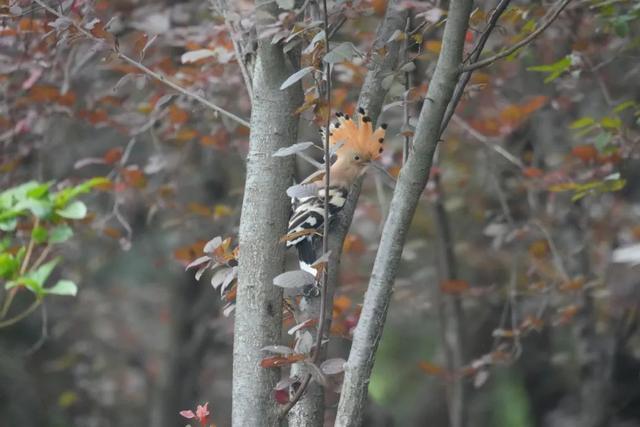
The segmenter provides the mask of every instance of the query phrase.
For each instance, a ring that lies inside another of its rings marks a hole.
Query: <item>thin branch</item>
[[[331,119],[331,65],[326,62],[325,67],[327,113],[324,132],[324,200],[322,252],[324,254],[328,253],[329,241],[329,229],[330,225],[329,212],[330,170],[330,163],[331,152],[329,143]],[[327,261],[322,271],[322,282],[319,287],[320,295],[320,306],[318,324],[316,333],[315,346],[311,363],[317,364],[320,359],[326,322],[328,280],[329,276],[329,264]],[[281,420],[292,409],[301,398],[309,385],[312,374],[308,373],[294,395],[283,409],[280,416]],[[330,49],[328,23],[328,10],[326,0],[323,0],[323,11],[325,52],[329,53]]]
[[[562,0],[556,9],[551,14],[545,22],[528,36],[513,46],[503,51],[488,58],[466,65],[461,68],[462,72],[472,71],[481,68],[510,55],[519,49],[525,46],[536,38],[550,26],[571,1],[572,0]]]
[[[19,271],[19,275],[24,275],[27,270],[33,251],[35,240],[32,232],[27,248],[27,250]],[[2,306],[0,313],[0,319],[2,319],[6,316],[8,312],[19,287],[14,287],[9,291],[7,296]],[[40,222],[39,218],[36,217],[32,230],[38,227]]]
[[[25,356],[29,356],[33,354],[41,348],[48,338],[48,315],[46,305],[43,300],[43,303],[41,304],[42,320],[41,335],[37,341],[25,352]]]
[[[406,71],[404,74],[405,80],[404,82],[405,86],[403,112],[403,128],[406,133],[409,129],[409,107],[408,98],[411,87],[411,71]],[[410,37],[407,35],[411,24],[411,16],[407,16],[404,32],[405,32],[405,40],[403,48],[403,58],[406,62],[408,59],[408,53]],[[402,158],[404,166],[408,158],[410,149],[411,138],[409,134],[404,135]]]
[[[477,61],[481,54],[491,33],[492,33],[500,17],[504,13],[510,2],[510,0],[501,0],[490,16],[487,24],[482,34],[475,45],[469,58],[472,61]],[[453,95],[445,113],[440,129],[441,135],[447,127],[464,92],[465,88],[469,81],[473,70],[465,70],[460,77]]]
[[[38,308],[38,306],[42,303],[42,299],[37,298],[29,307],[19,314],[9,319],[0,322],[0,329],[10,326],[16,323],[25,318]],[[13,288],[16,289],[18,288]]]
[[[148,75],[190,98],[194,99],[207,107],[245,127],[250,128],[249,122],[207,100],[201,96],[175,83],[163,75],[150,69],[150,68],[128,56],[115,47],[110,47],[117,57],[128,63]],[[101,43],[105,43],[105,41],[95,36],[89,31],[84,28],[74,20],[63,15],[45,3],[41,0],[33,0],[38,4],[53,15],[68,22],[80,33],[91,40]]]
[[[463,307],[459,295],[443,295],[440,286],[436,286],[438,313],[440,320],[441,342],[446,354],[448,371],[452,373],[459,373],[465,364],[465,339],[464,335],[465,327],[465,319]],[[440,174],[436,174],[433,178],[437,195],[433,208],[436,227],[439,267],[439,283],[458,279],[457,262],[454,250],[454,244],[449,217],[445,207],[445,195],[440,178]],[[455,375],[453,379],[445,384],[447,395],[449,422],[452,427],[460,427],[465,425],[467,416],[465,381],[461,375]]]
[[[454,114],[452,118],[455,123],[461,127],[472,136],[489,148],[520,169],[524,169],[524,166],[521,160],[516,157],[497,143],[493,142],[481,133],[476,130],[456,114]]]
[[[237,32],[228,18],[228,4],[226,0],[217,0],[219,1],[212,0],[211,2],[213,7],[224,19],[234,50],[234,55],[240,69],[250,101],[253,102],[253,92],[251,75],[242,56],[242,52],[239,44],[236,38]],[[306,2],[301,10],[302,12],[306,6]]]

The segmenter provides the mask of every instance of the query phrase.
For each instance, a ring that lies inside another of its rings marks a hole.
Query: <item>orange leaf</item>
[[[187,142],[192,140],[198,137],[198,133],[196,130],[188,128],[182,128],[176,133],[175,138],[177,141],[182,142]]]
[[[530,245],[528,250],[530,255],[536,258],[543,258],[547,256],[549,252],[549,248],[548,244],[546,240],[537,240]]]
[[[295,353],[297,354],[293,354],[285,356],[275,356],[267,357],[261,360],[260,366],[264,368],[275,368],[289,365],[297,362],[302,360],[306,358],[305,354]]]
[[[596,148],[592,145],[583,144],[585,145],[580,145],[573,147],[571,153],[573,156],[578,158],[584,162],[590,162],[595,160],[598,156],[598,152]]]
[[[442,42],[438,40],[429,40],[424,43],[424,49],[428,51],[434,53],[440,53],[441,48],[442,46]]]
[[[131,166],[121,171],[121,173],[125,181],[129,186],[136,187],[140,188],[146,186],[146,178],[143,172],[136,166]]]
[[[345,238],[343,246],[343,252],[348,253],[361,254],[365,252],[366,248],[364,243],[361,237],[355,234],[348,233]]]
[[[178,107],[174,104],[172,105],[171,105],[169,109],[169,113],[170,121],[174,124],[178,125],[180,124],[184,124],[188,119],[188,113],[184,110]]]
[[[385,14],[387,7],[387,0],[373,0],[371,1],[373,9],[375,13],[376,14],[381,17]]]
[[[109,237],[114,239],[118,239],[122,237],[122,233],[119,229],[112,227],[107,227],[103,229],[103,234]]]
[[[104,161],[109,165],[111,165],[117,162],[121,159],[123,153],[123,149],[120,147],[116,147],[108,150],[103,156]]]
[[[445,293],[454,294],[459,294],[464,292],[470,289],[470,285],[466,281],[462,280],[448,280],[443,282],[440,286],[440,290]]]
[[[523,175],[528,178],[538,178],[543,177],[544,173],[541,169],[533,167],[528,167],[524,169],[523,170]]]
[[[426,373],[430,375],[439,376],[443,375],[445,372],[444,368],[438,365],[436,365],[427,361],[420,361],[418,365],[421,370]]]
[[[179,248],[174,251],[174,258],[184,265],[188,265],[192,261],[198,257],[203,255],[203,248],[207,242],[204,240],[200,240],[192,244],[185,246]]]
[[[210,208],[206,206],[199,203],[193,202],[192,202],[188,204],[188,210],[195,214],[203,216],[207,216],[207,217],[212,215],[212,212]]]
[[[350,298],[344,295],[342,295],[336,298],[335,297],[333,309],[335,314],[340,314],[340,313],[345,311],[351,306],[352,302]]]
[[[82,110],[77,114],[82,118],[94,125],[101,123],[108,122],[108,113],[104,110],[93,110],[95,111]]]

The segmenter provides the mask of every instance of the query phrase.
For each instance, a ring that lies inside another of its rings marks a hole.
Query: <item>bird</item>
[[[335,154],[335,159],[330,166],[328,200],[328,217],[331,222],[345,205],[351,187],[357,178],[365,173],[369,165],[380,157],[384,150],[383,146],[387,125],[382,123],[375,131],[371,119],[363,109],[359,107],[357,120],[341,112],[336,112],[336,120],[329,125],[329,142],[331,149]],[[318,232],[324,225],[325,201],[325,179],[324,172],[316,172],[302,182],[305,187],[304,195],[293,198],[293,208],[288,227],[286,247],[297,247],[301,267],[307,271],[316,260],[314,244],[318,236]],[[324,128],[320,132],[324,137]]]

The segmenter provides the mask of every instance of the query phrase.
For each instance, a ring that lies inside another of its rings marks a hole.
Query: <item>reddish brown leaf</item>
[[[285,366],[287,366],[305,359],[306,355],[304,354],[296,353],[291,355],[283,356],[273,356],[267,357],[261,360],[260,365],[263,368],[275,368]]]
[[[420,361],[418,365],[419,368],[428,375],[439,376],[443,375],[445,373],[445,369],[443,367],[439,366],[427,361]]]
[[[454,294],[459,294],[465,292],[469,290],[470,286],[467,281],[461,280],[449,280],[442,282],[440,286],[440,290],[445,293]]]
[[[585,162],[590,162],[595,161],[598,156],[598,150],[592,145],[584,144],[573,147],[571,151],[571,155]]]
[[[538,178],[543,177],[544,173],[541,169],[533,167],[526,167],[528,168],[524,168],[522,172],[524,177],[531,178]]]
[[[106,164],[111,165],[117,162],[121,159],[123,151],[123,149],[119,147],[115,147],[108,150],[103,156],[103,160],[104,160]]]

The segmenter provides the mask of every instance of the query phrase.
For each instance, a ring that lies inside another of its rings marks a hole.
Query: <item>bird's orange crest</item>
[[[366,114],[363,108],[358,108],[359,117],[357,122],[348,115],[340,112],[336,113],[337,121],[330,125],[330,134],[329,141],[332,146],[337,144],[336,155],[338,157],[345,153],[352,151],[359,153],[371,160],[377,160],[383,151],[382,143],[384,142],[385,132],[387,125],[382,123],[374,132],[371,119]]]

